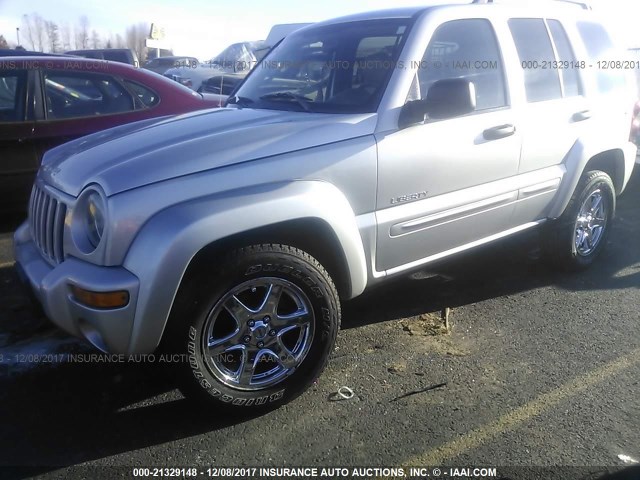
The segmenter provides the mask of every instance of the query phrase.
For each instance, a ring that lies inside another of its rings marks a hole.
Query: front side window
[[[45,71],[44,75],[47,118],[52,119],[64,119],[121,113],[134,110],[134,104],[133,99],[129,93],[111,77],[87,73],[73,72]]]
[[[21,70],[9,69],[0,71],[0,122],[13,122],[24,121],[25,117],[26,93],[27,76],[25,71]]]
[[[411,88],[418,97],[425,98],[428,90],[437,80],[464,78],[473,83],[476,91],[476,110],[483,110],[507,106],[503,67],[497,41],[492,27],[489,21],[481,19],[464,19],[445,23],[437,29],[425,52],[418,71],[418,84]],[[419,92],[414,91],[419,86]]]
[[[528,102],[538,102],[562,98],[560,79],[558,69],[550,67],[549,63],[555,61],[555,55],[544,19],[509,19],[509,25],[517,50],[521,66],[524,72],[526,95]]]
[[[410,26],[411,19],[386,19],[361,21],[343,24],[327,25],[303,29],[290,35],[272,51],[257,66],[231,100],[231,103],[241,103],[252,108],[259,108],[330,113],[356,113],[375,112],[394,69]]]

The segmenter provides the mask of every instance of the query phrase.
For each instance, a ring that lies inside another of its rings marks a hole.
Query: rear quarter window
[[[577,28],[583,42],[591,64],[591,69],[595,74],[598,91],[603,94],[610,93],[625,87],[626,83],[624,74],[622,68],[616,68],[615,62],[623,59],[617,54],[612,40],[609,34],[602,24],[594,22],[577,22]]]
[[[155,92],[148,88],[138,83],[125,80],[124,82],[129,90],[147,107],[153,107],[159,103],[159,96]]]

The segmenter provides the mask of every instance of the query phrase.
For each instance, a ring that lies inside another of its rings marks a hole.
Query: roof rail
[[[582,8],[586,10],[592,10],[591,4],[586,1],[570,0],[553,0],[556,1],[573,4]],[[494,0],[472,0],[471,4],[491,4],[495,3]]]
[[[558,1],[573,4],[579,6],[584,9],[587,10],[592,10],[591,4],[587,2],[583,2],[575,0],[555,0]]]

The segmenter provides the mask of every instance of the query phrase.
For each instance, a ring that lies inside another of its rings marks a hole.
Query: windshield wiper
[[[248,107],[252,104],[255,103],[254,100],[248,97],[234,96],[230,96],[227,101],[227,104],[235,104],[240,106],[241,107]]]
[[[288,91],[286,92],[280,92],[267,94],[260,97],[261,100],[279,100],[292,101],[296,103],[304,109],[305,111],[310,112],[312,111],[309,105],[310,99],[301,95],[298,95]]]

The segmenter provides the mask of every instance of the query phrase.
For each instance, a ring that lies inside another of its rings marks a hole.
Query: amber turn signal
[[[92,308],[103,309],[112,309],[124,307],[129,303],[129,293],[126,291],[104,292],[94,292],[86,290],[74,285],[70,285],[70,289],[75,300],[79,303]]]

